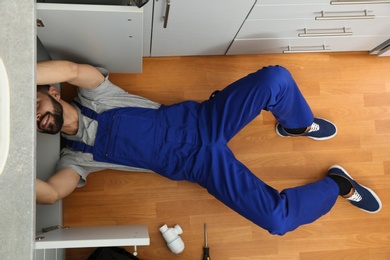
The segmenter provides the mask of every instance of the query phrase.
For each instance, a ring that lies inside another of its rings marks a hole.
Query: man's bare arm
[[[46,182],[36,178],[36,200],[37,204],[53,204],[60,200],[64,198],[73,192],[77,185],[80,179],[79,174],[70,168],[65,169],[61,170],[49,178]]]
[[[47,85],[65,82],[67,82],[78,87],[86,89],[93,89],[100,85],[104,81],[104,77],[98,69],[90,65],[84,64],[79,64],[68,61],[58,60],[49,60],[47,61],[41,61],[37,63],[37,73],[36,77],[37,85]]]

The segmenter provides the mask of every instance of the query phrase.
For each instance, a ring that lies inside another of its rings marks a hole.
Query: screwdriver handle
[[[209,248],[208,247],[204,247],[203,250],[204,254],[203,255],[203,260],[211,260],[211,259],[209,255]]]

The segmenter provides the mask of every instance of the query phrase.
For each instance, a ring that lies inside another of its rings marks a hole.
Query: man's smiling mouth
[[[40,121],[39,123],[39,127],[41,130],[48,129],[48,127],[50,123],[50,114],[46,114]]]

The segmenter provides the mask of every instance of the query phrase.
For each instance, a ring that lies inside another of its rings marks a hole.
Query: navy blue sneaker
[[[291,134],[287,132],[286,131],[279,123],[276,126],[276,132],[279,136],[286,137],[306,136],[315,140],[327,140],[334,137],[337,133],[337,127],[331,122],[327,120],[320,118],[314,118],[314,121],[310,127],[305,133],[301,134]]]
[[[382,203],[376,193],[370,189],[358,183],[349,175],[345,169],[338,165],[334,165],[329,168],[328,172],[328,176],[333,175],[337,175],[345,178],[349,180],[353,186],[353,190],[351,190],[351,194],[344,196],[343,197],[349,201],[353,205],[368,213],[376,213],[380,211],[382,207]]]

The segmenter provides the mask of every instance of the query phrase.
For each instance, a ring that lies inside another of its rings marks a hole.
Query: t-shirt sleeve
[[[87,178],[90,173],[97,172],[102,170],[109,169],[131,172],[152,172],[150,170],[127,166],[100,162],[94,161],[92,154],[75,151],[66,147],[61,150],[61,154],[60,159],[56,166],[56,171],[67,168],[71,168],[79,174],[81,178],[77,186],[78,188],[83,186],[86,184]]]
[[[100,168],[94,166],[92,154],[84,153],[71,150],[67,148],[62,148],[60,159],[57,163],[56,167],[56,171],[66,168],[70,168],[77,172],[81,177],[77,187],[81,187],[85,185],[87,177],[91,172],[95,172],[101,170]]]
[[[132,106],[137,107],[158,108],[160,104],[139,96],[130,94],[121,88],[112,83],[108,80],[109,75],[108,71],[102,68],[98,68],[105,77],[105,79],[97,88],[93,89],[86,89],[78,88],[78,95],[76,98],[77,101],[84,106],[88,107],[99,113],[109,109]]]

